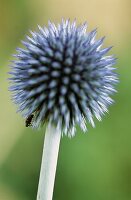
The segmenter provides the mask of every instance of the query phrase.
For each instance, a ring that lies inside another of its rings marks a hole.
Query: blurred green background
[[[9,70],[9,64],[16,47],[20,45],[20,40],[23,40],[29,29],[35,30],[37,24],[43,25],[47,25],[48,19],[57,22],[61,21],[61,17],[74,19],[77,18],[78,22],[88,21],[89,26],[89,30],[98,27],[99,36],[106,35],[106,45],[115,45],[112,51],[118,58],[117,66],[120,77],[120,83],[117,88],[118,92],[114,97],[116,103],[109,108],[109,114],[106,115],[101,123],[96,121],[96,128],[94,129],[89,126],[89,132],[86,134],[81,134],[79,128],[76,135],[73,139],[63,138],[61,142],[59,158],[55,185],[54,200],[131,200],[131,52],[131,27],[130,23],[131,15],[131,0],[124,0],[57,0],[0,0],[0,103],[0,195],[0,200],[32,200],[36,198],[37,188],[41,159],[44,131],[35,132],[29,128],[24,128],[24,122],[20,114],[17,114],[15,105],[11,102],[8,90],[7,73]]]

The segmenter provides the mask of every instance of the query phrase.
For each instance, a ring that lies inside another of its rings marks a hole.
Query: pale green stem
[[[38,188],[37,199],[38,200],[52,200],[53,194],[54,184],[55,180],[55,176],[57,164],[58,155],[60,142],[61,134],[61,130],[50,125],[48,125],[45,135],[43,152],[42,159],[40,175]]]

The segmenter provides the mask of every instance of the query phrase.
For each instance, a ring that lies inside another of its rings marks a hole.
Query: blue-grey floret
[[[13,63],[11,67],[11,85],[10,89],[12,93],[12,99],[18,106],[18,111],[22,112],[23,116],[26,118],[32,114],[34,114],[33,127],[41,127],[45,122],[50,123],[62,129],[62,134],[70,136],[74,136],[76,131],[76,123],[80,126],[83,131],[87,130],[87,124],[90,123],[93,127],[95,126],[93,118],[95,117],[100,121],[104,113],[108,112],[108,107],[113,101],[111,96],[115,91],[115,86],[118,81],[117,75],[113,66],[116,62],[116,58],[113,56],[105,56],[112,47],[101,49],[104,39],[104,37],[98,40],[95,39],[97,33],[96,29],[91,32],[87,33],[87,25],[86,23],[76,26],[76,21],[63,20],[57,26],[53,23],[49,22],[47,28],[38,26],[39,32],[31,32],[31,37],[27,36],[27,42],[22,42],[25,48],[18,48],[15,57],[18,57]]]

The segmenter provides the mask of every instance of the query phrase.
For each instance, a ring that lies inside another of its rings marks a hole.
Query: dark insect
[[[34,115],[35,114],[33,114],[29,115],[26,119],[25,124],[26,127],[32,126],[32,122]]]

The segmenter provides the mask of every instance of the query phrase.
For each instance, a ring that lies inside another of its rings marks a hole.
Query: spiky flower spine
[[[104,56],[112,47],[101,49],[104,38],[97,40],[95,38],[97,31],[96,29],[89,33],[86,32],[87,27],[86,23],[78,26],[76,25],[76,21],[70,22],[70,20],[63,20],[57,26],[49,21],[48,28],[38,26],[40,32],[31,32],[32,37],[27,36],[28,41],[23,43],[26,49],[17,48],[18,54],[15,55],[18,59],[13,62],[14,63],[10,72],[12,76],[11,78],[12,85],[10,89],[13,93],[13,100],[19,107],[18,111],[22,112],[25,117],[27,117],[34,113],[33,126],[38,127],[42,125],[46,122],[51,123],[62,128],[62,133],[71,136],[75,135],[75,125],[77,124],[81,127],[83,131],[86,131],[86,122],[88,121],[94,127],[93,117],[95,116],[98,120],[101,120],[101,116],[106,112],[108,107],[113,101],[110,96],[115,92],[114,86],[117,82],[117,76],[112,66],[115,64],[115,60],[114,56]]]

